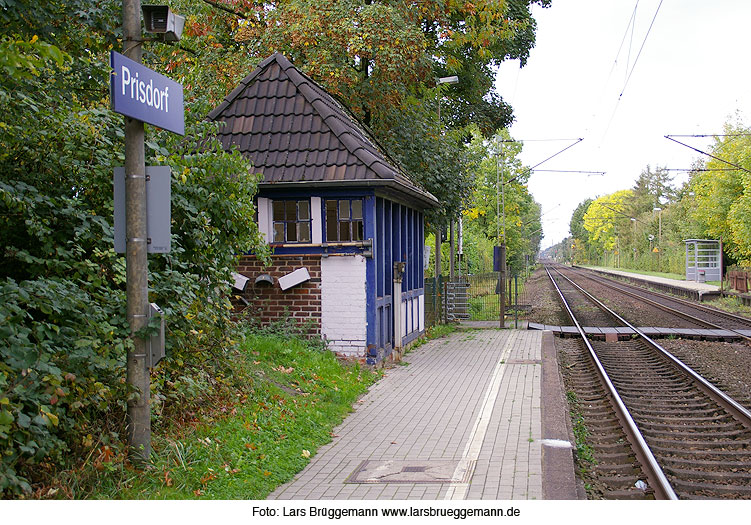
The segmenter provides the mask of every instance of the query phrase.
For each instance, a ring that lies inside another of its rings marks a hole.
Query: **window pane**
[[[351,240],[350,233],[350,222],[340,222],[339,225],[340,238],[338,239],[342,242],[346,242]]]
[[[339,200],[339,216],[340,220],[349,220],[350,216],[349,200]]]
[[[273,201],[273,221],[284,221],[284,201]]]
[[[298,201],[298,220],[310,220],[309,205],[309,201]]]
[[[310,222],[301,222],[297,224],[297,233],[298,233],[297,237],[299,242],[310,242]]]
[[[293,223],[287,225],[287,235],[286,242],[297,242],[297,229],[295,224]]]
[[[273,241],[276,242],[284,242],[284,223],[274,223],[274,237]]]
[[[338,238],[337,205],[337,201],[331,200],[326,200],[326,242],[336,242]]]
[[[326,228],[326,242],[338,242],[338,224],[336,220],[333,221],[327,221]]]
[[[354,221],[353,224],[353,240],[362,241],[364,237],[364,223],[361,221]]]
[[[362,200],[352,200],[351,203],[352,215],[352,219],[363,219],[362,210],[363,204]]]
[[[291,221],[295,221],[297,218],[296,210],[297,211],[297,201],[284,201],[286,210],[286,219],[284,220]]]

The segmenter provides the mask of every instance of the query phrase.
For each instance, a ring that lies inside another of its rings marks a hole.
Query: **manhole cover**
[[[364,460],[344,483],[468,483],[474,470],[474,460],[457,473],[458,460]]]
[[[529,359],[510,359],[506,361],[506,364],[512,365],[513,364],[525,365],[530,364],[542,364],[541,360]]]

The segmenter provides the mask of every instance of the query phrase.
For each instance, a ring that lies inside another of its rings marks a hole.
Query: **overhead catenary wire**
[[[548,161],[569,149],[584,140],[582,137],[577,139],[544,139],[550,141],[569,140],[575,141],[574,142],[538,163],[531,167],[526,169],[512,178],[503,182],[503,185],[511,183],[522,176],[535,171],[535,168]],[[496,142],[507,143],[521,143],[521,140],[509,139],[504,139]],[[536,139],[542,141],[543,139]]]
[[[646,33],[636,57],[619,96],[619,98],[622,97],[640,57],[650,33],[652,29],[657,16],[660,10],[663,0],[660,0],[656,10],[649,27]]]
[[[564,170],[542,169],[535,169],[534,172],[541,172],[564,173],[578,173],[583,174],[600,175],[604,175],[607,173],[603,171],[597,171],[575,170]]]
[[[670,137],[693,138],[699,138],[722,137],[726,137],[747,136],[751,136],[751,133],[731,133],[729,134],[688,134],[684,135],[674,134],[669,135]]]
[[[681,145],[699,153],[707,156],[720,162],[727,164],[745,172],[751,173],[749,170],[727,160],[721,158],[692,146],[689,145],[675,139],[675,135],[665,135],[665,139],[666,138]]]
[[[630,23],[631,29],[631,38],[630,36],[628,51],[626,63],[626,67],[624,71],[624,82],[627,82],[628,68],[630,61],[631,52],[636,23],[636,15],[639,2],[638,0],[637,1],[633,11]],[[625,42],[625,37],[628,33],[628,26],[624,37]]]
[[[694,172],[715,172],[734,171],[738,171],[738,168],[662,168],[663,170],[668,171]]]
[[[644,48],[648,37],[653,27],[655,20],[664,0],[660,0],[657,8],[634,61],[631,65],[631,69],[628,71],[628,63],[630,60],[630,47],[629,50],[629,59],[627,60],[626,69],[628,73],[615,104],[600,141],[604,142],[617,112],[622,98]],[[632,28],[632,34],[635,26],[635,18],[638,5],[638,0],[632,13],[632,18],[626,29],[626,34],[624,34],[624,41],[630,27]],[[623,45],[622,41],[618,53],[619,55]]]

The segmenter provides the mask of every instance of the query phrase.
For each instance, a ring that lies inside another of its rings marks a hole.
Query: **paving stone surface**
[[[541,388],[541,332],[516,330],[478,330],[457,332],[445,338],[432,341],[407,354],[404,365],[395,365],[385,371],[385,375],[357,404],[355,411],[336,429],[333,441],[319,449],[307,467],[290,482],[278,488],[268,499],[346,499],[425,500],[448,499],[542,499]],[[383,467],[386,480],[403,479],[399,482],[374,482],[352,483],[347,480],[356,473],[364,461],[407,465],[408,469],[435,468],[450,461],[457,465],[450,481],[410,482],[409,471],[400,477],[394,475],[393,468]]]

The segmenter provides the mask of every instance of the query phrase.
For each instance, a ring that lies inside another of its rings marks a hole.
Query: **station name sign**
[[[183,90],[182,85],[112,50],[110,60],[112,69],[110,77],[110,88],[112,109],[116,112],[184,136],[184,121]]]

